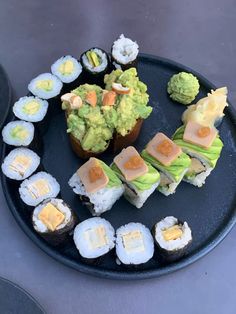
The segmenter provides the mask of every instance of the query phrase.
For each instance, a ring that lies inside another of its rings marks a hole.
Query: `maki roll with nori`
[[[75,224],[75,217],[73,212],[69,206],[61,199],[52,198],[52,199],[47,200],[42,203],[34,209],[32,216],[32,220],[33,226],[36,232],[43,238],[48,242],[53,245],[58,245],[65,242],[67,240],[70,233],[73,229]]]
[[[119,260],[122,264],[127,265],[138,265],[143,264],[149,261],[153,257],[154,251],[154,243],[153,238],[149,229],[140,223],[129,223],[117,229],[116,234],[116,253]]]
[[[22,182],[19,188],[19,193],[21,198],[24,203],[30,206],[36,206],[46,199],[55,197],[59,194],[60,190],[60,186],[56,179],[52,176],[49,174],[45,172],[38,172]]]
[[[22,97],[16,102],[15,103],[13,107],[13,112],[16,117],[25,121],[32,122],[38,122],[43,120],[47,112],[48,108],[48,102],[37,97],[29,96],[24,96],[26,97]]]
[[[51,67],[52,74],[56,75],[63,83],[71,83],[75,81],[78,78],[82,71],[82,67],[80,63],[73,57],[69,55],[62,57],[56,61],[55,62]]]
[[[112,63],[116,69],[120,69],[125,70],[132,67],[136,67],[137,65],[137,58],[139,51],[139,47],[137,43],[128,38],[126,38],[122,33],[120,36],[113,44],[111,53],[113,62]]]
[[[121,153],[116,156],[112,165],[111,164],[111,168],[117,175],[121,179],[124,184],[125,188],[124,196],[129,202],[138,208],[141,208],[151,194],[155,191],[159,184],[160,180],[160,175],[158,171],[148,163],[144,161],[134,147],[130,146],[122,150]]]
[[[157,249],[157,257],[160,261],[165,262],[171,262],[175,261],[183,256],[186,252],[187,247],[188,247],[192,240],[192,235],[191,230],[187,223],[187,222],[182,223],[176,218],[172,216],[168,216],[159,222],[154,225],[153,229],[153,233]]]
[[[210,174],[215,167],[220,156],[223,147],[223,143],[221,140],[215,127],[211,127],[205,126],[193,121],[189,121],[185,126],[181,126],[175,133],[173,136],[173,140],[177,145],[181,147],[184,152],[190,156],[191,162],[190,166],[187,172],[184,177],[184,181],[192,184],[198,187],[200,187],[204,184],[206,179]]]
[[[104,86],[103,79],[105,74],[109,72],[110,68],[110,62],[108,54],[103,50],[95,47],[88,50],[81,55],[80,61],[85,72],[84,79],[87,83],[93,84],[97,84],[103,87]]]
[[[86,205],[91,212],[93,216],[98,216],[104,212],[110,210],[114,204],[122,195],[124,191],[124,188],[122,183],[113,171],[102,161],[92,157],[84,164],[83,164],[71,178],[69,181],[69,184],[75,193],[79,195],[84,205]]]
[[[39,75],[30,82],[28,86],[29,91],[34,95],[40,98],[45,99],[51,99],[59,95],[63,86],[63,85],[60,79],[56,76],[50,73],[44,73]]]
[[[10,122],[3,128],[2,133],[3,140],[6,144],[14,146],[29,146],[32,142],[34,138],[34,133],[35,131],[34,126],[32,123],[23,121],[22,120],[18,120],[16,121]]]
[[[100,261],[99,259],[113,249],[115,245],[115,233],[114,229],[108,221],[104,219],[98,217],[94,217],[86,220],[77,225],[74,231],[74,240],[77,250],[78,248],[79,253],[86,261],[91,263]]]
[[[13,150],[5,157],[1,167],[4,174],[9,178],[15,180],[23,180],[25,179],[34,173],[39,166],[40,162],[40,158],[36,153],[29,149],[25,148],[17,148]]]
[[[175,193],[177,187],[190,167],[191,161],[188,155],[182,152],[181,148],[177,145],[165,135],[162,133],[157,133],[155,136],[148,144],[141,154],[142,157],[160,172],[160,183],[157,189],[162,193],[167,196],[171,194]]]

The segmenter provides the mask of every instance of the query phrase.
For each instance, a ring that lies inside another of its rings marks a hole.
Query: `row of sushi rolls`
[[[227,87],[213,90],[196,103],[192,104],[199,91],[199,81],[193,74],[185,72],[177,73],[170,78],[167,87],[167,92],[172,100],[188,106],[182,117],[183,124],[176,131],[171,138],[162,133],[157,133],[140,153],[132,145],[141,129],[136,127],[139,122],[148,118],[152,111],[152,107],[148,105],[147,86],[139,80],[137,73],[138,43],[122,35],[113,43],[110,55],[100,48],[91,48],[82,54],[79,61],[71,56],[64,56],[56,61],[51,67],[51,73],[40,74],[29,83],[28,87],[30,94],[19,99],[13,106],[13,112],[16,118],[2,129],[3,141],[11,147],[18,146],[7,154],[2,164],[2,170],[8,180],[22,181],[19,187],[20,198],[32,210],[32,224],[35,231],[51,245],[63,245],[68,238],[73,236],[74,242],[80,256],[87,261],[97,260],[115,248],[117,264],[126,265],[139,265],[147,262],[154,256],[164,262],[171,262],[181,258],[192,241],[191,229],[187,222],[181,221],[172,216],[163,217],[161,221],[156,221],[151,231],[141,223],[131,222],[115,230],[107,220],[98,216],[111,209],[114,204],[122,195],[134,206],[141,208],[152,193],[159,192],[167,196],[174,193],[182,180],[200,188],[216,165],[223,146],[217,127],[221,122],[227,102]],[[54,177],[40,168],[40,156],[31,149],[35,134],[35,124],[41,123],[46,115],[51,101],[59,98],[66,113],[67,129],[73,150],[81,157],[88,160],[70,177],[69,186],[94,216],[79,223],[74,211],[61,199],[57,198],[61,188]],[[114,141],[119,142],[119,149],[110,165],[97,158],[99,154],[105,151]]]

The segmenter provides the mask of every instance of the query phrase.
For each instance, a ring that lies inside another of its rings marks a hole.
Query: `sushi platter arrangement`
[[[2,161],[2,184],[9,206],[24,231],[46,252],[60,261],[81,271],[105,277],[138,279],[156,276],[178,269],[194,261],[208,252],[229,232],[235,222],[236,150],[235,115],[227,100],[227,87],[216,88],[196,72],[168,60],[140,54],[138,43],[122,35],[113,43],[110,54],[100,48],[94,47],[82,53],[79,59],[68,55],[60,58],[51,65],[51,72],[38,75],[28,85],[28,94],[17,100],[13,106],[14,119],[5,125],[2,131],[3,146]]]

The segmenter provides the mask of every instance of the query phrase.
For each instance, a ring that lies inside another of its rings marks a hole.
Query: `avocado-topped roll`
[[[122,195],[124,191],[124,188],[122,183],[113,171],[103,162],[95,158],[91,157],[85,164],[83,164],[71,178],[69,181],[69,184],[72,188],[75,193],[79,195],[84,205],[86,205],[91,212],[93,216],[98,216],[104,212],[110,210],[114,204]]]
[[[181,147],[184,152],[190,156],[191,162],[188,172],[184,175],[184,181],[188,182],[196,186],[200,187],[204,184],[207,177],[215,167],[217,162],[219,158],[223,147],[223,143],[221,140],[215,127],[203,126],[197,122],[189,121],[186,126],[183,126],[178,129],[173,136],[173,140],[177,145]]]
[[[36,232],[48,242],[53,245],[57,245],[63,243],[67,239],[70,232],[74,228],[75,222],[75,217],[73,212],[71,209],[62,199],[54,198],[47,200],[42,203],[35,208],[32,215],[32,220],[33,226]]]
[[[112,92],[112,94],[102,90],[102,88],[96,85],[84,84],[76,88],[71,93],[67,93],[61,97],[62,103],[62,109],[66,110],[67,124],[67,131],[70,135],[71,144],[73,149],[79,157],[88,158],[104,152],[107,148],[112,137],[114,126],[114,120],[117,116],[113,107],[116,99],[116,94]]]
[[[21,198],[24,203],[30,206],[36,206],[43,201],[49,198],[51,198],[55,197],[59,194],[60,190],[60,186],[56,179],[52,176],[49,174],[45,172],[38,172],[22,182],[19,188],[19,193]]]
[[[48,102],[37,97],[29,96],[24,96],[26,97],[22,97],[16,102],[15,103],[13,107],[13,112],[16,117],[23,120],[31,122],[38,122],[44,119],[48,109]]]
[[[76,247],[78,250],[80,255],[89,262],[95,262],[99,257],[103,256],[113,249],[115,245],[115,233],[114,229],[108,221],[102,218],[98,217],[94,217],[86,220],[77,225],[74,231],[74,240]]]
[[[95,47],[88,50],[83,53],[82,54],[80,59],[82,66],[85,71],[85,78],[86,82],[93,84],[103,85],[103,78],[106,73],[108,73],[110,65],[110,62],[108,54],[103,50],[99,48]]]
[[[153,238],[149,229],[140,223],[134,223],[130,223],[125,225],[117,229],[116,234],[116,253],[118,258],[122,264],[127,265],[139,265],[145,263],[150,260],[153,256],[154,252],[154,243]]]
[[[6,144],[14,146],[26,146],[30,145],[34,138],[34,126],[32,123],[19,120],[11,122],[10,122],[3,128],[2,133],[3,140]]]
[[[39,75],[30,82],[28,86],[29,91],[34,95],[40,98],[45,99],[50,99],[55,97],[59,95],[63,86],[62,82],[60,81],[58,77],[50,73],[44,73]]]
[[[82,67],[80,63],[73,57],[69,55],[62,57],[56,61],[55,62],[51,67],[51,69],[52,73],[58,77],[63,83],[71,83],[75,81],[78,78],[82,71]]]
[[[3,163],[1,167],[3,172],[8,178],[16,180],[23,180],[25,179],[34,173],[38,167],[40,163],[40,157],[35,153],[31,150],[26,148],[17,148],[13,150],[5,157],[5,158]]]
[[[160,181],[160,175],[158,171],[149,163],[144,161],[134,147],[130,146],[120,152],[121,153],[116,156],[111,166],[111,168],[124,183],[125,187],[124,197],[132,204],[138,208],[141,208],[150,195],[153,193],[158,186]]]
[[[192,240],[192,235],[191,230],[187,223],[188,222],[181,222],[176,218],[172,216],[168,216],[160,221],[154,225],[153,230],[152,229],[157,248],[158,258],[163,262],[172,262],[182,257],[185,253],[187,248]]]
[[[111,53],[112,53],[113,64],[116,69],[120,69],[125,70],[131,67],[136,67],[137,63],[137,58],[139,50],[139,47],[137,43],[126,37],[122,34],[120,36],[113,44]]]
[[[148,144],[141,154],[144,159],[150,163],[160,172],[160,183],[157,189],[162,193],[167,196],[171,194],[175,193],[177,187],[183,178],[189,167],[191,162],[187,154],[183,153],[180,147],[178,146],[165,135],[162,133],[157,133],[155,136]]]

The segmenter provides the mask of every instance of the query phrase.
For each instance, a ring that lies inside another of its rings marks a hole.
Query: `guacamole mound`
[[[180,72],[180,73],[173,75],[168,83],[167,90],[169,94],[171,99],[182,104],[187,105],[191,103],[195,98],[197,95],[199,91],[199,84],[198,80],[193,74],[185,72]]]
[[[124,136],[128,134],[134,127],[138,119],[145,119],[150,115],[152,108],[147,105],[149,97],[147,93],[147,88],[145,84],[140,81],[135,68],[131,68],[123,72],[122,70],[116,70],[105,76],[104,81],[106,85],[106,90],[112,90],[112,83],[114,82],[122,84],[122,86],[131,88],[129,94],[116,94],[115,104],[111,106],[103,105],[103,98],[104,90],[100,87],[96,85],[91,85],[87,84],[81,85],[71,92],[74,94],[81,97],[82,101],[82,106],[77,109],[71,109],[69,102],[62,102],[62,109],[67,110],[67,132],[72,134],[75,138],[79,140],[82,147],[85,151],[90,151],[98,153],[104,151],[107,147],[115,132]],[[95,91],[97,98],[96,106],[92,106],[86,101],[86,97],[89,91]]]

